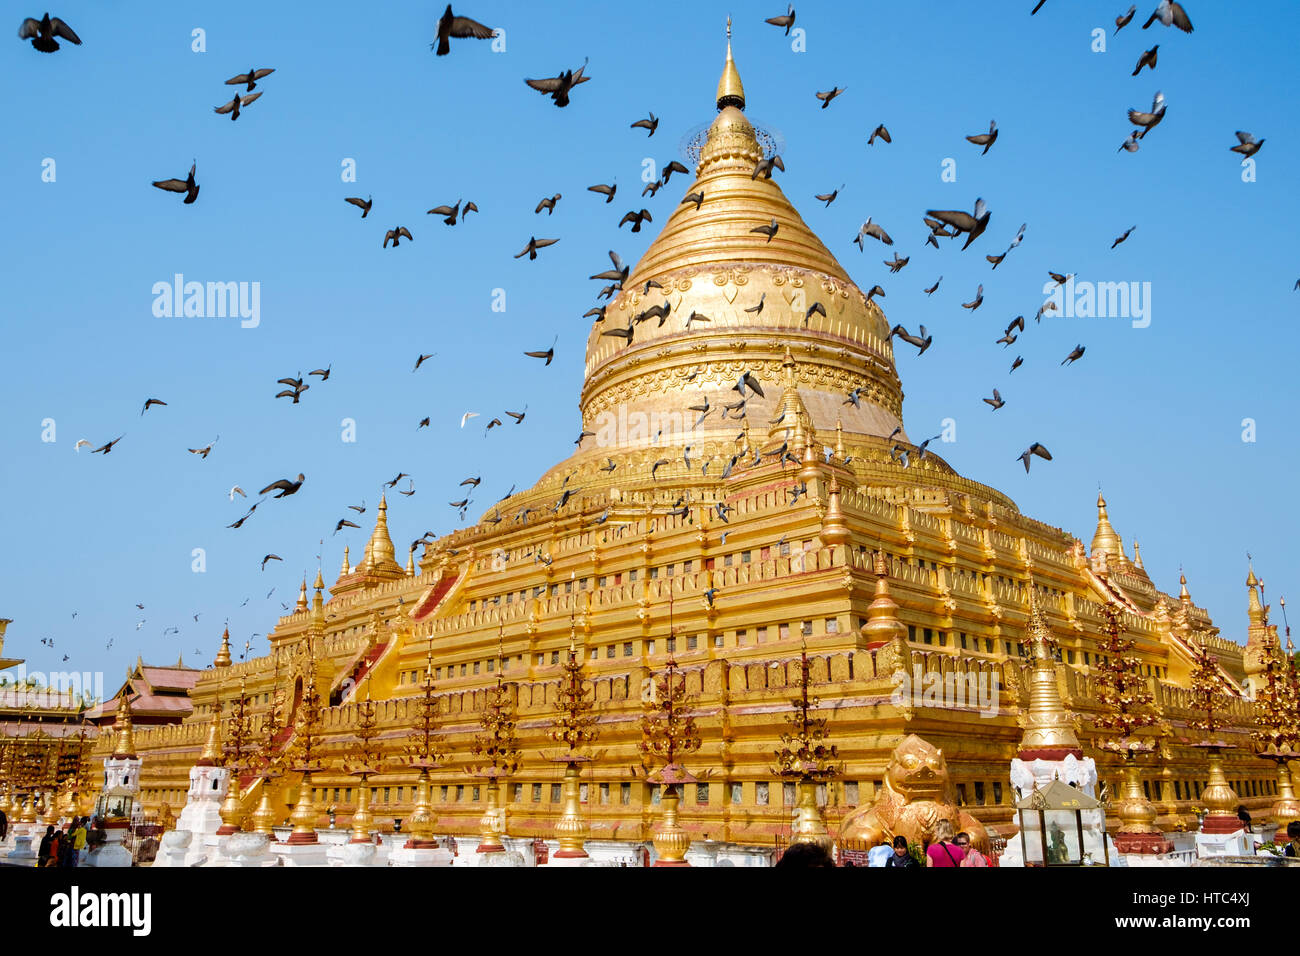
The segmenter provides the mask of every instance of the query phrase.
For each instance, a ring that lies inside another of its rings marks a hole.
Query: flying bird
[[[1143,26],[1144,30],[1148,28],[1158,19],[1163,26],[1174,26],[1186,33],[1193,33],[1193,26],[1183,6],[1175,0],[1160,0],[1156,8]]]
[[[1001,398],[999,390],[995,388],[992,392],[992,398],[984,398],[983,401],[988,404],[996,411],[1005,405],[1005,401]]]
[[[233,122],[238,119],[243,107],[248,105],[256,100],[262,95],[261,91],[241,96],[237,94],[232,100],[220,106],[214,108],[215,113],[223,115],[230,114]]]
[[[967,239],[962,248],[966,248],[985,231],[991,216],[983,199],[977,198],[972,214],[959,210],[927,210],[927,214],[959,231],[967,233]]]
[[[912,335],[908,333],[905,327],[900,324],[893,327],[890,333],[891,338],[896,335],[904,341],[918,348],[918,357],[928,349],[932,343],[932,337],[924,325],[919,326],[919,335]]]
[[[462,200],[458,199],[454,206],[441,205],[428,210],[426,214],[443,216],[445,225],[456,226],[459,216],[466,215],[472,211],[478,211],[478,207],[472,201],[466,203],[462,215],[461,206]]]
[[[102,453],[106,455],[111,452],[113,448],[124,436],[124,434],[100,447],[92,450],[91,454],[98,453]]]
[[[385,483],[385,487],[392,488],[403,478],[410,477],[407,473],[399,472],[395,478]]]
[[[788,11],[786,15],[766,18],[765,22],[778,27],[783,27],[785,30],[785,35],[789,36],[796,19],[795,9],[792,4],[788,4]]]
[[[776,219],[772,219],[769,225],[758,226],[750,230],[751,233],[764,234],[767,238],[766,242],[770,243],[779,230],[779,225]]]
[[[1136,229],[1136,224],[1125,231],[1125,232],[1114,240],[1110,248],[1113,249],[1128,238],[1131,233]]]
[[[260,69],[250,69],[247,73],[239,74],[225,81],[225,85],[246,85],[246,92],[252,92],[256,87],[256,81],[274,72],[275,68],[264,68]]]
[[[664,166],[661,179],[663,184],[667,185],[672,174],[677,173],[687,174],[689,171],[682,163],[676,160],[672,160],[668,164]]]
[[[784,172],[785,168],[782,158],[778,153],[759,161],[755,167],[751,174],[751,181],[756,180],[760,175],[765,179],[772,179],[772,174],[774,169],[779,169]]]
[[[642,208],[639,212],[633,211],[628,211],[618,223],[619,229],[624,224],[629,222],[633,223],[631,232],[636,233],[640,231],[641,227],[644,222],[652,222],[652,216],[648,210]]]
[[[531,236],[529,241],[526,245],[523,250],[513,257],[517,259],[527,255],[531,261],[537,259],[537,250],[554,244],[558,242],[559,238],[549,239],[537,239]]]
[[[234,484],[228,494],[229,500],[233,502],[235,494],[239,494],[242,497],[248,497],[240,486]]]
[[[144,404],[141,413],[141,417],[152,405],[166,406],[167,402],[154,398],[148,398]]]
[[[494,30],[468,17],[454,15],[449,3],[437,23],[436,34],[436,42],[430,45],[439,57],[450,53],[450,38],[463,39],[467,38],[488,39],[493,38]]]
[[[1138,141],[1140,137],[1141,130],[1136,130],[1131,133],[1121,145],[1117,151],[1127,151],[1131,153],[1138,151],[1140,147]]]
[[[414,373],[427,360],[437,355],[437,353],[430,353],[428,354],[421,354],[417,355],[417,360],[412,370]]]
[[[980,134],[966,136],[966,139],[973,144],[984,147],[981,154],[982,155],[986,154],[991,147],[996,141],[998,136],[998,128],[995,120],[991,120],[988,132]]]
[[[699,210],[704,198],[704,194],[703,190],[699,190],[687,194],[679,204],[684,205],[693,202],[695,203],[697,211]]]
[[[556,106],[561,108],[570,104],[569,95],[573,88],[580,84],[591,80],[584,73],[588,61],[584,60],[584,65],[576,70],[566,70],[555,77],[540,79],[525,79],[524,82],[531,88],[551,97]]]
[[[758,315],[762,313],[765,302],[765,292],[760,294],[760,299],[755,306],[744,309],[745,313],[750,313]]]
[[[89,447],[92,443],[85,439],[79,439],[74,446],[74,450],[79,454],[80,447],[85,446]]]
[[[1237,152],[1241,154],[1245,157],[1249,157],[1257,153],[1264,143],[1265,139],[1258,139],[1248,132],[1240,131],[1236,131],[1235,135],[1239,141],[1238,145],[1231,147],[1231,151]]]
[[[183,204],[190,204],[194,203],[201,187],[195,182],[196,163],[192,165],[186,180],[174,179],[176,178],[159,181],[153,181],[152,185],[166,191],[187,194]]]
[[[1138,140],[1144,138],[1147,133],[1162,121],[1166,112],[1165,96],[1158,90],[1153,99],[1151,112],[1143,112],[1130,108],[1127,115],[1129,120],[1133,125],[1142,127],[1141,131],[1133,134]]]
[[[1052,456],[1046,447],[1037,442],[1033,442],[1018,458],[1024,465],[1026,473],[1029,473],[1030,469],[1031,456],[1037,456],[1049,461],[1052,460]]]
[[[31,39],[33,48],[41,52],[52,53],[61,48],[55,37],[62,38],[76,45],[81,45],[82,41],[72,29],[58,17],[51,17],[47,11],[40,20],[30,17],[25,18],[20,25],[18,36],[20,40]]]
[[[884,264],[889,267],[891,274],[896,273],[909,263],[910,257],[903,258],[896,252],[893,260],[885,260]]]
[[[267,563],[271,560],[275,560],[283,562],[283,559],[274,553],[265,555],[261,562],[261,570],[264,571]]]
[[[397,248],[400,243],[400,239],[403,237],[413,242],[413,236],[407,227],[403,226],[399,226],[386,232],[383,244],[383,248],[387,248],[390,239],[393,244],[393,248]]]
[[[617,190],[617,183],[608,185],[598,184],[587,187],[587,190],[606,196],[606,204],[612,202]]]
[[[1144,52],[1139,59],[1135,68],[1131,75],[1136,77],[1144,66],[1148,67],[1153,71],[1157,64],[1157,59],[1159,44]]]
[[[651,111],[647,119],[641,119],[631,124],[629,128],[643,128],[648,130],[648,138],[653,136],[659,124],[659,120]]]
[[[807,327],[810,319],[813,314],[820,314],[824,319],[828,316],[824,305],[819,301],[813,303],[806,311],[804,319],[804,327]]]
[[[545,359],[545,365],[549,366],[553,360],[554,354],[554,346],[556,341],[558,341],[558,334],[550,347],[544,351],[528,351],[524,352],[525,356],[534,358]]]
[[[938,289],[943,277],[941,275],[937,281],[930,287],[923,290],[924,294],[931,295]]]
[[[460,426],[463,429],[470,418],[479,417],[479,413],[468,411],[462,415]]]
[[[1080,358],[1082,357],[1085,351],[1085,347],[1080,344],[1073,349],[1062,362],[1061,365],[1072,364]]]
[[[662,180],[655,180],[646,184],[641,194],[644,197],[648,193],[652,198],[663,185]]]
[[[977,289],[977,294],[971,302],[961,304],[961,307],[967,309],[974,310],[979,308],[983,301],[983,288],[981,283]]]
[[[873,131],[870,136],[868,142],[868,146],[873,145],[876,138],[880,138],[887,144],[892,143],[892,139],[890,134],[884,124],[879,124]]]
[[[1009,373],[1014,372],[1016,368],[1020,367],[1021,364],[1023,364],[1023,359],[1020,355],[1014,360]]]
[[[859,245],[861,251],[863,248],[862,238],[868,236],[877,239],[886,245],[892,245],[893,241],[887,232],[878,224],[873,222],[870,216],[862,225],[859,230],[858,234],[853,241]]]
[[[826,194],[816,194],[815,197],[818,201],[823,201],[827,207],[837,198],[838,194],[844,187],[843,183],[838,189]]]
[[[538,214],[544,209],[548,210],[548,215],[552,215],[556,204],[562,197],[562,194],[557,193],[548,198],[544,198],[540,201],[535,209],[535,213]]]
[[[1131,22],[1136,12],[1136,4],[1130,6],[1127,12],[1116,17],[1115,20],[1115,35]]]
[[[826,109],[834,99],[843,93],[846,88],[837,88],[833,87],[831,90],[823,92],[816,92],[816,98],[822,101],[821,109]]]
[[[365,201],[357,197],[346,197],[345,202],[354,205],[362,210],[362,219],[366,218],[373,204],[373,199],[370,195]]]
[[[279,492],[274,497],[278,499],[295,494],[301,487],[305,480],[305,476],[300,472],[296,481],[288,479],[281,479],[268,485],[258,493],[264,495],[271,491],[275,490]]]
[[[206,459],[210,453],[215,442],[215,439],[214,442],[200,448],[193,448],[187,449],[191,453],[198,454],[201,458]]]

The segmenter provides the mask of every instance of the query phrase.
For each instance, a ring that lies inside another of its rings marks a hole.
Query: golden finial
[[[221,645],[219,651],[214,660],[213,667],[226,667],[231,665],[232,661],[229,640],[229,631],[227,626],[223,632]]]
[[[318,565],[318,572],[312,587],[319,592],[324,588],[324,584],[321,570]]]
[[[1186,575],[1180,572],[1180,592],[1179,596],[1181,601],[1190,602],[1190,594],[1188,589]]]
[[[723,72],[718,84],[716,102],[718,111],[728,107],[734,107],[741,110],[745,109],[745,98],[743,86],[733,58],[731,46],[731,21],[728,17],[727,32],[727,51]]]
[[[1097,501],[1098,515],[1098,522],[1091,549],[1093,554],[1105,553],[1109,559],[1113,559],[1122,565],[1126,560],[1121,539],[1109,521],[1106,502],[1100,490]]]
[[[342,561],[342,566],[340,572],[340,577],[344,577],[351,573],[349,548],[345,545],[344,553]]]
[[[1140,547],[1138,542],[1135,539],[1133,543],[1134,551],[1134,556],[1133,563],[1136,568],[1140,570],[1144,570],[1144,567],[1140,552]]]
[[[305,611],[308,609],[307,594],[307,587],[305,574],[300,587],[300,593],[295,607],[295,611]]]
[[[846,459],[845,448],[843,442],[843,435],[842,420],[837,417],[836,428],[835,456],[841,463]]]

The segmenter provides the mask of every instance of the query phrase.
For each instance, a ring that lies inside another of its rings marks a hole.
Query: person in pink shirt
[[[954,843],[954,832],[951,823],[946,820],[941,820],[935,825],[934,840],[926,849],[927,867],[960,867],[965,854],[962,848]]]

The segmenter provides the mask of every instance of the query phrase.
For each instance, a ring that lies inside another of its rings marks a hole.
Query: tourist
[[[1,808],[0,811],[0,842],[7,838],[8,824],[7,816]]]
[[[955,837],[955,842],[962,850],[965,855],[960,866],[965,867],[986,867],[990,865],[986,856],[976,848],[971,847],[970,835],[963,830]]]
[[[909,851],[908,841],[903,835],[897,835],[893,841],[893,852],[887,859],[883,866],[890,867],[919,867],[920,865]]]
[[[67,825],[60,837],[60,846],[57,867],[69,868],[75,865],[76,852],[74,848],[74,840],[73,833],[77,824],[75,819]]]
[[[879,843],[868,851],[868,867],[883,867],[887,865],[887,861],[893,854],[893,847],[890,841],[882,835]]]
[[[1237,814],[1238,818],[1244,825],[1246,832],[1252,832],[1252,819],[1250,814],[1244,805],[1239,805],[1237,809]]]
[[[822,844],[803,842],[798,842],[789,846],[775,865],[775,868],[784,868],[799,869],[833,867],[835,863],[829,851]]]
[[[87,850],[87,821],[84,817],[78,819],[73,839],[74,857],[73,866],[80,866],[84,861]]]
[[[1300,857],[1300,820],[1293,820],[1287,824],[1287,836],[1289,841],[1283,851],[1283,855],[1289,857]]]
[[[964,858],[964,851],[952,842],[954,838],[954,832],[951,822],[946,820],[939,820],[935,827],[934,833],[935,839],[926,850],[927,860],[927,866],[934,867],[958,867]]]
[[[38,865],[45,867],[58,867],[60,856],[65,842],[63,832],[51,826],[49,829],[53,831],[52,835],[49,839],[49,844],[45,852],[44,861]]]
[[[46,866],[49,860],[54,831],[53,825],[49,825],[45,834],[41,840],[38,847],[37,866],[42,867]]]

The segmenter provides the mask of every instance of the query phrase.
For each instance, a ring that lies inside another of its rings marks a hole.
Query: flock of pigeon
[[[926,244],[939,248],[940,240],[965,237],[961,250],[969,248],[988,228],[992,214],[982,197],[970,209],[928,209],[922,218],[927,228]],[[453,11],[449,4],[438,21],[432,48],[439,58],[452,52],[452,41],[493,38],[495,29]],[[60,39],[79,46],[82,41],[65,21],[49,15],[22,20],[18,36],[39,51],[50,54],[60,49]],[[562,109],[569,105],[576,88],[591,81],[585,59],[582,65],[542,79],[526,78],[524,83]],[[226,85],[241,88],[229,101],[213,109],[234,121],[263,94],[257,84],[275,71],[271,68],[252,68],[225,81]],[[1136,153],[1143,139],[1164,120],[1168,109],[1163,93],[1156,92],[1150,111],[1128,110],[1127,117],[1134,128],[1119,150]],[[601,330],[601,334],[632,345],[638,325],[655,318],[661,328],[671,318],[672,306],[667,300],[632,317],[626,327]],[[298,493],[307,479],[301,474],[271,481],[257,493],[262,497],[228,528],[240,529],[270,494],[280,500]],[[1142,29],[1158,24],[1190,34],[1193,27],[1184,7],[1174,0],[1160,0]],[[761,383],[747,371],[734,386],[739,400],[717,407],[722,418],[744,419],[749,394],[763,395]],[[607,283],[596,298],[608,300],[622,290],[631,270],[615,252],[609,252],[612,266],[589,277]],[[200,192],[196,160],[186,177],[153,181],[153,187],[184,196],[184,204],[195,204]],[[477,203],[458,198],[455,203],[435,206],[427,211],[448,227],[467,224],[469,213],[480,213]],[[851,240],[864,252],[870,239],[891,247],[895,241],[881,224],[868,218]],[[653,199],[674,174],[690,174],[686,166],[674,159],[662,166],[662,176],[646,185],[640,195]],[[275,395],[298,405],[311,384],[299,373],[278,380],[286,388]],[[923,324],[916,335],[896,324],[889,334],[925,353],[934,339]],[[513,258],[533,261],[560,238],[533,236]],[[984,156],[995,146],[1000,132],[996,121],[990,121],[987,131],[965,136]],[[893,443],[890,456],[905,468],[914,460],[925,457],[931,438],[910,450]],[[650,209],[627,210],[616,226],[630,225],[634,234],[654,221]],[[1009,348],[1026,332],[1026,319],[1019,314],[995,342]],[[1233,151],[1248,158],[1258,152],[1265,141],[1240,130]],[[751,173],[754,179],[786,171],[782,157],[776,153],[763,159]],[[382,247],[415,241],[410,227],[400,224],[384,232]],[[460,483],[471,491],[450,504],[464,518],[481,478],[475,475]],[[1051,461],[1052,455],[1041,442],[1033,442],[1018,457],[1028,473],[1033,457]],[[1003,253],[985,255],[993,271],[1022,242],[1027,226],[1022,225]],[[1158,44],[1142,53],[1132,74],[1157,69]],[[765,21],[789,34],[797,18],[792,3],[785,14]],[[540,199],[533,213],[552,215],[563,196],[559,192]],[[814,93],[823,111],[847,91],[842,86]],[[629,125],[654,137],[660,120],[653,112]],[[599,183],[587,187],[608,204],[614,202],[618,185]],[[882,122],[871,132],[866,145],[894,143],[889,130]],[[359,209],[364,221],[372,210],[375,198],[350,196],[343,201]],[[405,478],[410,486],[397,492],[408,497],[416,492],[412,477],[402,471],[384,487],[392,490]],[[716,409],[706,397],[687,407],[702,420]],[[710,323],[710,317],[695,311],[679,317],[688,332],[697,323]],[[750,230],[771,242],[780,230],[776,220]],[[527,351],[523,355],[552,364],[556,341],[549,348]],[[680,200],[698,211],[709,198],[698,189]],[[911,260],[896,253],[884,264],[897,275]],[[583,315],[599,325],[605,321],[605,305],[598,305]],[[985,401],[995,412],[1006,404],[996,387]],[[1117,34],[1135,17],[1135,5],[1115,20]],[[971,300],[960,305],[973,313],[983,302],[983,285]],[[218,439],[187,451],[206,460]],[[1072,364],[1084,355],[1086,348],[1079,343],[1060,364]],[[829,208],[844,186],[815,197]],[[330,366],[307,373],[322,384],[331,378]],[[109,454],[125,435],[92,449],[92,453]],[[333,532],[360,527],[346,516],[336,521]],[[746,449],[726,463],[724,478],[752,449]],[[786,445],[769,454],[799,464]],[[804,318],[805,326],[814,314],[826,315],[823,304],[813,303]],[[527,408],[503,413],[517,425],[523,422]],[[168,403],[156,398],[148,398],[140,414]],[[1049,299],[1033,316],[1036,323],[1055,306]],[[1131,236],[1136,226],[1128,228],[1112,242],[1112,250]],[[745,312],[760,315],[766,302],[763,296]],[[578,489],[567,489],[553,511],[558,511]],[[867,294],[868,302],[886,295],[877,284]],[[491,417],[483,434],[502,426],[501,417]],[[1055,283],[1065,284],[1072,276],[1048,271]],[[435,537],[429,532],[411,544],[411,551]],[[418,354],[413,373],[435,354]],[[237,485],[230,489],[229,500],[248,495]],[[856,389],[844,399],[844,405],[859,405]],[[461,428],[480,413],[467,410],[461,418]],[[499,509],[483,520],[491,525],[502,521]],[[364,504],[346,506],[359,517],[367,509]],[[942,282],[942,276],[923,291],[931,296]],[[650,279],[640,291],[646,295],[659,284]],[[651,467],[651,478],[669,460],[661,459]],[[717,504],[718,518],[726,522],[726,505]],[[270,553],[260,561],[263,571],[268,561],[283,559]],[[514,520],[527,522],[530,509],[523,509]],[[1018,355],[1010,366],[1011,373],[1024,362]],[[583,430],[578,436],[577,445],[593,433]],[[1048,0],[1040,0],[1031,12],[1037,14]],[[92,444],[84,439],[76,444],[77,451]],[[685,505],[679,500],[674,511],[685,514]],[[683,455],[689,468],[691,463],[689,446]],[[619,467],[609,459],[605,471]],[[416,428],[429,427],[428,416]],[[497,505],[514,495],[514,487]],[[764,457],[755,451],[755,464]],[[600,524],[609,512],[592,522]],[[710,462],[702,463],[706,475]]]

